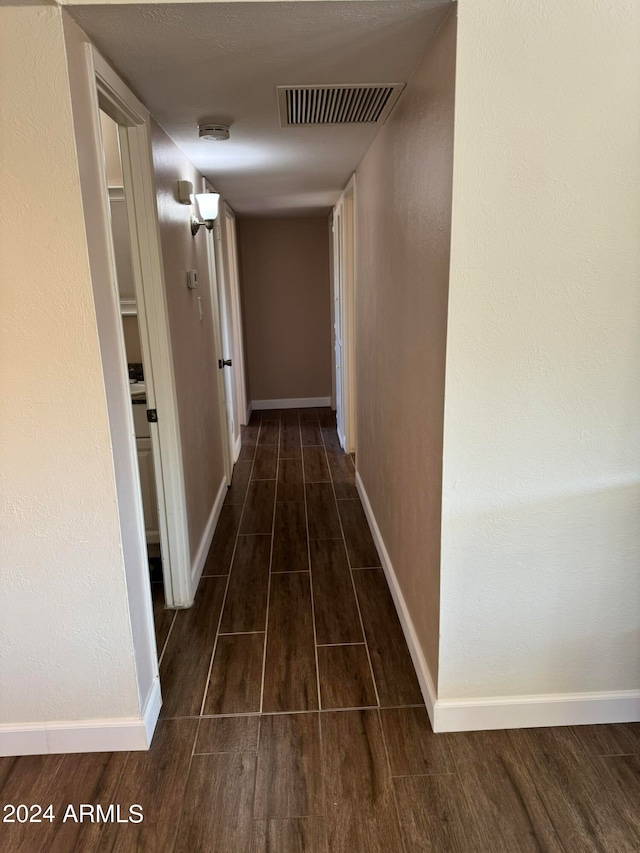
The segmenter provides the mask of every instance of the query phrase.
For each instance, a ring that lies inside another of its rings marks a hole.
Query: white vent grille
[[[347,124],[372,124],[384,121],[404,88],[404,84],[368,84],[362,85],[301,86],[277,87],[281,127]]]

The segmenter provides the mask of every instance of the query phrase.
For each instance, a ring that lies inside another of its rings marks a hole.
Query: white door
[[[343,301],[343,258],[342,241],[343,237],[342,220],[343,214],[342,203],[340,200],[334,211],[333,235],[334,239],[334,335],[336,406],[336,416],[338,437],[342,448],[345,449],[344,394],[342,377],[343,369],[342,315]]]
[[[334,253],[334,314],[336,413],[338,436],[342,447],[346,453],[355,452],[355,274],[354,179],[352,178],[334,209],[334,229],[333,233]]]
[[[224,204],[224,215],[221,219],[221,237],[223,249],[224,269],[224,323],[225,352],[224,360],[232,363],[225,366],[225,381],[233,407],[234,437],[235,445],[234,462],[237,458],[240,450],[241,436],[240,426],[247,423],[246,390],[240,292],[235,215],[228,205]]]

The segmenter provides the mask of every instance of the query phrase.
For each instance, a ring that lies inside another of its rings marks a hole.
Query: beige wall
[[[241,270],[249,394],[251,400],[327,397],[331,396],[331,301],[329,271],[329,246],[326,216],[309,218],[238,219],[238,236]]]
[[[177,197],[177,180],[190,180],[196,190],[200,191],[202,176],[156,123],[152,121],[153,135],[152,142],[166,291],[177,394],[185,480],[191,559],[196,558],[218,491],[225,476],[217,383],[212,303],[206,246],[209,233],[203,228],[193,237],[190,228],[191,207],[181,204]],[[199,288],[192,290],[187,288],[187,271],[190,267],[199,271]],[[199,316],[198,297],[202,301],[203,320]]]
[[[583,0],[541,4],[460,0],[454,189],[444,445],[440,696],[446,698],[631,690],[640,689],[640,286],[640,4]]]
[[[357,465],[414,624],[432,679],[436,679],[438,662],[440,528],[443,396],[450,238],[456,24],[453,12],[441,28],[394,110],[356,171],[356,291]]]
[[[4,183],[0,199],[0,629],[0,723],[39,723],[68,720],[140,717],[140,708],[108,416],[81,196],[61,10],[55,6],[0,7],[0,141]],[[46,139],[34,129],[44,127]]]

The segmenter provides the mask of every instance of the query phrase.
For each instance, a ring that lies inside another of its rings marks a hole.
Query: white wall
[[[0,409],[0,724],[139,716],[140,712],[105,395],[86,242],[60,9],[52,6],[0,7],[0,139],[4,181],[0,201]]]
[[[439,698],[640,689],[640,189],[640,5],[589,0],[550,2],[459,0],[452,243],[445,400]]]

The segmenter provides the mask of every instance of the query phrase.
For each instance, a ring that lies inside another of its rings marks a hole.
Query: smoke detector
[[[230,135],[230,130],[229,125],[214,123],[209,123],[207,124],[199,125],[199,138],[211,141],[221,141],[229,139]]]

